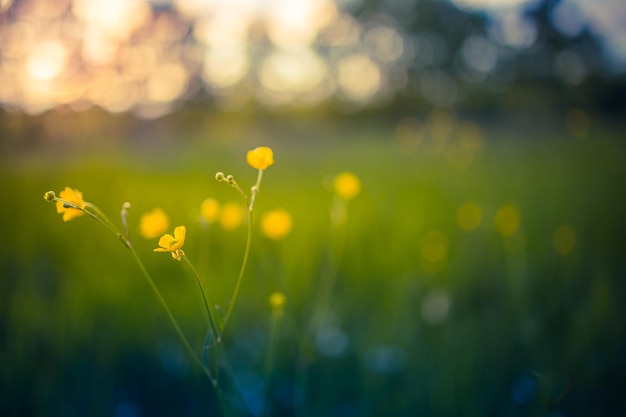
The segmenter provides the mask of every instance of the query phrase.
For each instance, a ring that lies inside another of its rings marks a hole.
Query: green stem
[[[84,207],[81,207],[75,203],[58,197],[55,197],[53,201],[59,201],[63,203],[65,207],[70,207],[81,211],[89,216],[101,224],[114,234],[119,237],[126,246],[129,246],[129,242],[127,240],[119,231],[115,226],[101,210],[96,206],[88,202],[84,202]]]
[[[328,312],[332,299],[332,295],[337,277],[345,243],[345,221],[333,222],[331,213],[331,228],[329,232],[329,251],[327,267],[320,280],[320,284],[313,305],[310,321],[301,340],[297,357],[296,380],[303,391],[304,397],[303,401],[304,407],[300,407],[298,411],[299,416],[306,416],[308,411],[306,404],[308,393],[308,369],[313,359],[315,350],[314,343],[314,339],[317,332],[324,326]]]
[[[169,319],[173,327],[187,351],[193,359],[205,374],[217,391],[220,408],[222,415],[225,415],[222,393],[217,384],[217,379],[213,377],[209,368],[206,368],[194,351],[158,288],[135,250],[126,236],[121,233],[110,219],[96,206],[85,201],[85,208],[81,207],[74,203],[67,200],[55,197],[54,201],[61,201],[65,205],[82,211],[105,227],[114,234],[119,237],[121,241],[131,252],[144,277],[153,291]],[[195,269],[186,256],[184,257],[192,270],[200,288],[202,293],[209,318],[213,330],[217,335],[208,304],[208,303],[197,273]]]
[[[273,309],[271,319],[269,339],[269,344],[265,361],[265,370],[264,368],[266,382],[265,395],[266,402],[263,415],[269,415],[270,404],[269,397],[270,399],[271,380],[272,372],[274,365],[278,342],[278,337],[284,313],[282,307],[279,309]]]
[[[217,329],[214,323],[213,316],[211,309],[210,309],[207,297],[197,271],[187,256],[183,254],[182,258],[186,261],[186,263],[191,270],[193,274],[199,288],[200,289],[207,314],[212,329],[217,335]]]
[[[260,189],[260,186],[263,175],[263,170],[259,168],[257,178],[255,185],[251,188],[251,195],[249,204],[248,208],[250,212],[254,209],[253,208],[255,202],[256,196]]]
[[[209,305],[208,300],[204,291],[203,286],[200,279],[196,269],[195,269],[193,265],[187,256],[183,254],[183,257],[191,270],[192,271],[202,295],[205,307],[213,335],[213,338],[217,338],[218,335],[217,328],[213,319],[213,315]],[[216,373],[219,371],[216,369]]]
[[[218,338],[218,345],[221,344],[222,339],[228,325],[235,305],[238,298],[241,285],[244,274],[247,264],[249,256],[251,241],[252,229],[251,225],[252,219],[252,211],[247,209],[247,221],[248,223],[247,236],[244,254],[239,274],[230,304],[225,317],[224,322],[220,336]]]
[[[194,360],[212,382],[215,387],[216,381],[208,368],[207,369],[194,351],[175,318],[170,309],[150,275],[146,269],[138,255],[132,246],[128,246],[144,277],[152,289],[155,295],[159,301],[162,307],[165,311],[169,319],[185,348]]]
[[[320,281],[317,297],[314,303],[313,312],[308,330],[309,335],[314,335],[324,324],[331,301],[333,292],[338,274],[340,261],[343,255],[343,251],[345,243],[345,223],[334,224],[329,233],[329,246],[330,250],[329,257],[328,266]]]

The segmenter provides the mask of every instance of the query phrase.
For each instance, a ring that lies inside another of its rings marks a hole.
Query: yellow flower
[[[263,170],[267,168],[274,164],[273,152],[271,148],[267,147],[258,147],[254,149],[249,151],[248,151],[246,156],[247,162],[252,168]]]
[[[224,229],[229,230],[233,230],[240,226],[243,221],[243,209],[241,205],[237,203],[226,203],[223,207],[222,212],[220,218],[220,223]]]
[[[482,219],[482,213],[481,209],[479,205],[472,201],[467,201],[460,206],[457,210],[457,221],[459,225],[463,230],[468,231],[474,230],[480,226]]]
[[[448,254],[448,240],[446,236],[443,232],[436,230],[431,230],[422,237],[420,241],[420,253],[423,259],[428,262],[435,263],[445,261]]]
[[[166,234],[161,237],[159,241],[159,248],[154,249],[154,252],[171,252],[173,258],[180,261],[185,252],[181,249],[184,244],[186,234],[186,230],[185,226],[177,226],[174,231],[174,236]]]
[[[277,310],[282,309],[285,303],[286,303],[286,299],[285,295],[281,292],[275,292],[270,295],[269,299],[269,303],[272,308],[272,309]]]
[[[60,192],[60,199],[68,201],[74,204],[79,208],[70,207],[66,207],[66,203],[62,201],[57,200],[56,205],[57,213],[63,214],[63,220],[66,222],[78,217],[82,216],[84,213],[85,203],[81,192],[75,189],[66,186],[64,190]]]
[[[212,223],[217,220],[220,210],[220,206],[218,201],[212,198],[208,198],[201,202],[201,215],[204,220],[209,223]]]
[[[518,210],[515,206],[511,205],[503,205],[498,211],[496,215],[495,224],[497,229],[502,236],[506,237],[511,236],[516,233],[519,228],[521,219],[520,218],[520,214]]]
[[[140,219],[140,234],[147,239],[152,239],[157,237],[166,232],[169,226],[169,219],[163,210],[159,208],[155,208],[150,212],[143,214]]]
[[[333,189],[337,196],[345,200],[350,200],[357,196],[360,192],[361,184],[359,179],[356,175],[351,172],[344,171],[340,173],[335,177],[333,185]]]
[[[286,210],[280,209],[275,209],[264,214],[261,220],[261,230],[265,236],[271,239],[278,240],[283,238],[290,233],[292,226],[292,219],[290,214]]]

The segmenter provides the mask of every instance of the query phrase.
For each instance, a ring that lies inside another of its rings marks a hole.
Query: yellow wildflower
[[[265,236],[271,239],[278,240],[283,238],[290,233],[292,226],[292,219],[290,214],[286,210],[280,209],[275,209],[264,214],[261,220],[261,230]]]
[[[356,175],[351,172],[344,171],[338,174],[335,178],[333,184],[333,188],[337,196],[345,200],[351,200],[359,194],[361,188],[361,184],[359,179]]]
[[[166,234],[161,237],[159,241],[159,248],[154,249],[154,252],[171,252],[173,258],[180,261],[185,252],[181,249],[184,244],[186,234],[186,230],[185,226],[177,226],[174,231],[174,236]]]
[[[243,221],[244,214],[243,213],[243,209],[241,205],[237,203],[226,203],[223,207],[220,218],[220,223],[224,229],[229,230],[233,230],[240,226]]]
[[[64,190],[60,192],[60,199],[68,201],[73,204],[80,208],[68,207],[66,202],[57,200],[56,205],[57,213],[63,214],[63,220],[66,222],[78,217],[82,216],[84,213],[85,203],[81,192],[75,189],[66,186]]]
[[[433,263],[441,262],[446,260],[448,253],[448,240],[446,236],[443,232],[436,230],[431,230],[422,237],[420,241],[420,253],[423,259],[428,262]]]
[[[515,206],[511,205],[503,205],[498,211],[496,215],[495,224],[497,229],[502,236],[506,237],[511,236],[516,233],[520,225],[520,214],[518,210]]]
[[[220,210],[220,206],[218,201],[212,198],[208,198],[201,202],[201,215],[204,220],[209,223],[212,223],[217,220]]]
[[[155,208],[150,212],[143,214],[140,219],[140,234],[147,239],[152,239],[157,237],[166,232],[169,226],[169,218],[161,208]]]
[[[275,292],[270,295],[269,299],[269,303],[273,310],[279,310],[283,308],[284,304],[286,303],[286,299],[285,295],[281,292]]]
[[[467,201],[460,206],[457,210],[457,221],[459,225],[463,230],[468,231],[474,230],[480,226],[482,219],[482,212],[480,206],[476,203],[472,201]]]
[[[249,151],[248,151],[246,156],[247,162],[252,168],[263,170],[267,168],[274,164],[273,152],[271,148],[267,147],[258,147],[254,149]]]

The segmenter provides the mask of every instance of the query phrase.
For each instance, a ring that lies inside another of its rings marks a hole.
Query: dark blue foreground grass
[[[337,138],[317,143],[273,139],[260,144],[273,146],[277,163],[266,172],[255,215],[280,206],[292,212],[295,228],[283,242],[264,239],[254,222],[252,255],[230,331],[225,342],[236,385],[228,387],[242,415],[258,415],[269,401],[269,414],[315,416],[614,416],[626,414],[626,339],[624,323],[626,292],[626,246],[624,145],[602,137],[521,142],[493,136],[469,156],[457,152],[454,136],[443,146],[424,143],[405,146],[385,131],[361,140]],[[157,205],[169,214],[174,225],[187,225],[186,253],[203,276],[210,301],[224,307],[234,286],[245,242],[244,227],[228,232],[216,225],[206,230],[197,221],[200,202],[210,196],[222,202],[239,201],[236,192],[212,178],[217,170],[234,175],[244,188],[252,185],[256,173],[245,164],[246,143],[231,146],[203,144],[149,157],[134,153],[64,157],[34,164],[14,160],[2,170],[4,248],[0,255],[0,414],[7,416],[205,416],[217,413],[215,393],[187,355],[125,247],[103,227],[85,216],[66,224],[43,199],[43,192],[73,186],[116,221],[123,201],[131,202],[131,235],[138,251],[200,355],[206,326],[201,297],[189,270],[166,254],[152,253],[157,241],[144,241],[138,234],[138,217]],[[329,262],[329,177],[344,169],[360,176],[364,190],[350,205],[345,246],[338,271],[330,324],[316,344],[318,351],[305,387],[295,375],[298,340],[309,318],[315,289]],[[270,316],[267,298],[276,289],[285,292],[288,300],[274,373],[269,380],[262,375]],[[456,210],[467,200],[479,204],[483,221],[476,230],[464,231],[457,225]],[[516,207],[522,221],[513,236],[502,236],[494,225],[496,214],[503,205]],[[556,252],[552,236],[563,224],[575,231],[575,247],[565,255]],[[436,236],[444,255],[428,256],[429,237]]]

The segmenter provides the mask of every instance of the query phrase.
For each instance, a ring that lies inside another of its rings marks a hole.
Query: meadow
[[[240,268],[246,239],[246,221],[231,230],[200,219],[203,200],[243,204],[236,190],[214,179],[218,170],[234,176],[245,191],[255,182],[256,172],[246,164],[246,151],[262,144],[273,148],[276,163],[265,171],[253,214],[250,256],[232,322],[224,341],[226,415],[345,416],[614,416],[626,414],[626,340],[624,321],[626,288],[625,147],[617,129],[594,129],[582,139],[560,129],[532,138],[458,121],[453,127],[416,128],[409,123],[349,126],[242,129],[168,131],[134,144],[59,150],[26,155],[4,154],[0,180],[3,197],[1,222],[7,245],[0,255],[0,414],[6,416],[207,416],[221,413],[215,390],[185,350],[126,247],[101,225],[86,216],[65,223],[43,196],[46,191],[74,187],[121,227],[119,214],[124,202],[131,202],[128,218],[130,240],[199,356],[203,355],[207,326],[202,297],[189,269],[166,254],[154,253],[158,240],[139,236],[139,216],[159,206],[170,218],[169,234],[180,224],[188,228],[184,251],[197,270],[211,303],[226,309]],[[359,194],[348,202],[344,222],[331,222],[334,177],[345,170],[354,173],[362,183]],[[313,315],[320,283],[332,281],[326,321],[310,342],[310,363],[299,369],[304,335]],[[283,239],[268,239],[258,227],[264,213],[279,208],[289,211],[294,225]],[[285,295],[284,314],[275,334],[268,297],[277,290]],[[267,370],[269,350],[276,356]]]

